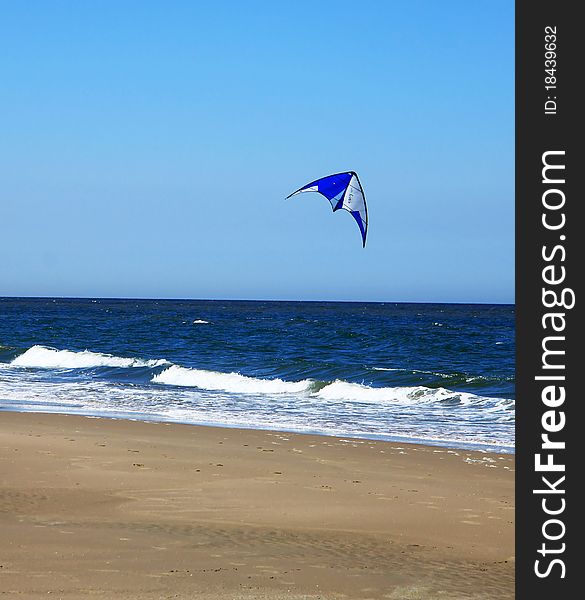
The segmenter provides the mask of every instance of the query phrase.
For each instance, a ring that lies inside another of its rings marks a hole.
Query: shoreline
[[[405,436],[384,436],[376,434],[364,434],[359,435],[350,433],[330,433],[315,431],[302,431],[286,429],[266,428],[238,424],[234,425],[223,423],[216,423],[203,422],[199,423],[175,420],[163,420],[157,414],[150,418],[145,414],[138,417],[131,417],[127,414],[113,415],[94,413],[76,413],[32,410],[24,409],[18,410],[14,407],[0,408],[0,414],[7,413],[39,414],[67,416],[74,416],[91,419],[119,420],[133,422],[169,424],[197,427],[241,430],[260,431],[296,435],[306,435],[330,438],[347,438],[354,440],[367,442],[374,441],[444,449],[463,452],[467,451],[515,456],[515,445],[497,444],[490,444],[479,442],[465,442],[431,438],[424,440],[419,440]]]
[[[259,430],[45,413],[1,411],[0,416],[0,521],[6,542],[0,577],[7,596],[22,594],[34,599],[52,592],[65,599],[91,595],[97,598],[277,598],[423,598],[514,598],[514,455],[399,442]]]

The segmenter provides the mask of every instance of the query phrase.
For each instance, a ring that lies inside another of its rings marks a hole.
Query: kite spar
[[[319,193],[328,199],[334,212],[340,209],[346,210],[353,216],[357,223],[361,233],[363,245],[365,247],[368,224],[367,208],[365,199],[365,195],[356,172],[350,171],[327,176],[314,181],[300,188],[288,196],[288,198],[303,192],[315,192]]]

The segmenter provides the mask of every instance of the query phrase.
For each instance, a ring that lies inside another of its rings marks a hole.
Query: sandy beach
[[[388,442],[246,430],[42,414],[4,412],[0,414],[0,595],[7,598],[122,599],[205,598],[231,599],[272,598],[382,598],[394,600],[487,599],[514,597],[514,456]]]

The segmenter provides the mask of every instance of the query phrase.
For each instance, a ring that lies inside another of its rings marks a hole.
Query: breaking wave
[[[402,384],[389,385],[384,381],[349,381],[342,377],[326,380],[325,371],[286,369],[286,374],[273,369],[270,376],[204,369],[176,364],[166,360],[119,356],[87,350],[77,351],[35,345],[16,356],[17,348],[4,346],[5,361],[0,361],[0,396],[5,406],[17,409],[113,416],[193,423],[251,427],[389,439],[431,440],[463,446],[486,445],[512,449],[515,400],[450,389],[448,377],[457,384],[470,378],[445,373],[443,381],[430,385]]]
[[[454,391],[443,388],[431,388],[423,386],[403,387],[376,387],[339,380],[332,382],[323,382],[307,379],[296,382],[279,379],[265,379],[246,376],[236,373],[227,373],[187,368],[173,365],[151,378],[154,383],[177,386],[198,388],[202,390],[227,392],[232,394],[253,395],[261,394],[274,395],[294,394],[301,397],[331,402],[410,405],[437,403],[459,405],[486,405],[486,410],[497,411],[503,410],[507,412],[514,408],[514,400],[484,397],[465,392]]]
[[[12,366],[54,369],[80,369],[100,367],[118,367],[122,368],[135,367],[155,367],[170,364],[165,359],[145,360],[134,358],[127,358],[93,352],[87,350],[78,352],[67,350],[59,350],[38,345],[35,345],[11,361]]]
[[[409,405],[439,403],[458,405],[474,405],[485,404],[488,411],[514,409],[514,400],[486,397],[467,392],[455,391],[440,387],[412,386],[378,387],[338,379],[334,381],[319,381],[307,378],[297,381],[291,381],[279,378],[269,379],[249,376],[234,372],[223,372],[186,367],[173,364],[163,359],[148,360],[137,358],[123,357],[86,350],[82,351],[60,350],[39,345],[35,345],[12,360],[10,366],[44,369],[59,369],[68,370],[107,367],[130,369],[137,367],[152,369],[146,381],[159,385],[192,388],[212,392],[223,392],[236,395],[290,395],[328,402],[352,402],[356,403]]]
[[[291,382],[278,379],[263,379],[245,376],[237,373],[226,373],[188,368],[172,365],[151,379],[155,383],[198,388],[213,391],[219,391],[248,394],[276,394],[305,392],[309,390],[312,383],[311,379],[297,382]]]

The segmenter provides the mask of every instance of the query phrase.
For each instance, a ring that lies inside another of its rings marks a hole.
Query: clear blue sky
[[[0,238],[0,295],[365,300],[383,301],[514,302],[514,3],[510,1],[258,1],[0,2]],[[315,178],[345,170],[357,170],[366,191],[370,221],[367,247],[362,250],[358,226],[346,212],[332,214],[328,200],[311,193],[285,201],[284,196]]]

